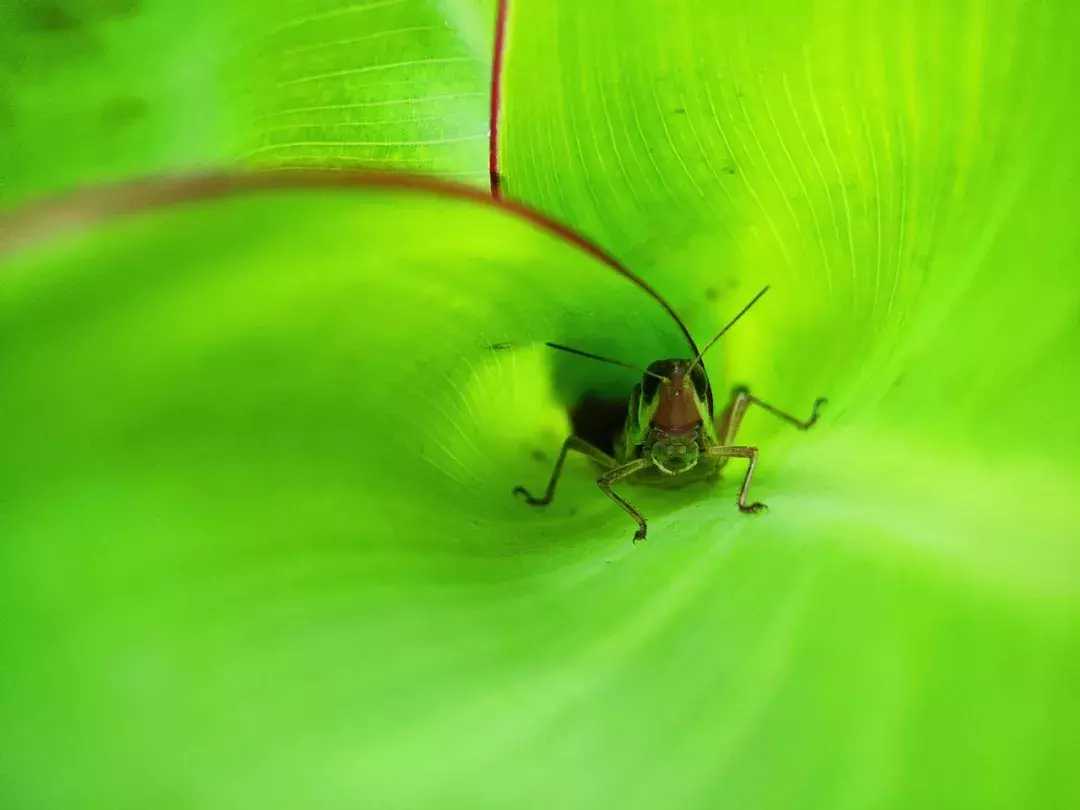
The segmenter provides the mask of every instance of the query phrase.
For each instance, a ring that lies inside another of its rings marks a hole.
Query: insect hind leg
[[[746,411],[752,405],[756,405],[801,430],[807,430],[817,422],[821,407],[828,401],[824,398],[818,398],[813,404],[811,416],[807,420],[802,420],[752,395],[747,387],[738,387],[733,390],[731,401],[719,421],[718,435],[722,445],[730,445],[734,440]]]

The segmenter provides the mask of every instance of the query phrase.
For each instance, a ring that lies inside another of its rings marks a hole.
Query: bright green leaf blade
[[[181,4],[152,0],[147,3],[13,0],[0,7],[0,203],[10,203],[27,196],[94,181],[145,172],[182,169],[226,160],[238,145],[239,111],[231,107],[223,82],[225,62],[235,46],[238,16],[221,4],[191,3]]]
[[[727,344],[735,372],[746,379],[742,345],[769,358],[770,374],[747,381],[792,405],[825,389],[857,418],[856,396],[870,415],[883,398],[890,417],[943,439],[965,425],[985,444],[1014,436],[1036,414],[1051,420],[1059,459],[1080,448],[1080,432],[1068,406],[1076,345],[1077,180],[1080,166],[1072,125],[1072,94],[1080,72],[1072,43],[1080,29],[1077,7],[1070,3],[941,4],[786,3],[643,2],[630,14],[617,2],[574,3],[522,0],[513,4],[506,71],[502,162],[506,192],[581,228],[670,296],[700,338],[709,334],[765,281],[774,284],[773,294]],[[1061,360],[1055,368],[1029,366],[1049,349]],[[890,391],[902,372],[908,372],[902,392]],[[976,407],[999,418],[981,420]]]
[[[398,192],[294,192],[226,198],[143,215],[16,254],[2,269],[0,328],[7,393],[0,405],[4,616],[6,805],[35,806],[355,807],[656,806],[1069,806],[1077,797],[1071,742],[1062,731],[1078,721],[1076,618],[1076,479],[1034,464],[993,472],[958,449],[937,481],[925,475],[927,449],[827,417],[814,434],[786,435],[756,416],[746,434],[765,448],[756,492],[773,510],[754,519],[736,513],[733,480],[672,491],[626,490],[653,520],[651,542],[632,548],[630,521],[594,489],[590,466],[573,460],[555,505],[534,511],[510,496],[512,484],[542,485],[566,427],[564,398],[595,380],[629,383],[622,372],[542,350],[544,338],[655,358],[684,350],[676,329],[642,292],[570,247],[488,206]],[[1034,480],[1023,515],[1003,495],[1025,475]]]
[[[355,169],[379,167],[419,171],[486,184],[493,2],[409,2],[379,0],[365,3],[338,3],[314,11],[310,2],[297,3],[266,35],[256,49],[257,74],[267,82],[259,90],[247,157],[261,165],[310,166],[340,166]]]
[[[241,161],[282,166],[397,167],[448,175],[479,184],[487,183],[487,136],[493,6],[490,0],[371,0],[363,3],[299,0],[283,3],[224,2],[179,4],[162,0],[140,3],[33,2],[17,0],[0,10],[0,203],[94,181]]]
[[[724,341],[725,361],[709,358],[716,384],[742,382],[786,408],[828,393],[834,420],[881,438],[883,457],[858,460],[865,475],[891,463],[891,445],[918,446],[926,476],[950,468],[966,485],[937,476],[942,498],[1003,499],[996,521],[1036,535],[1018,545],[1009,532],[944,532],[966,538],[966,564],[979,568],[986,549],[1006,567],[1075,547],[1078,532],[1056,507],[1031,508],[1027,492],[1075,480],[1080,427],[1075,417],[1080,366],[1077,209],[1080,162],[1068,120],[1078,60],[1070,43],[1080,19],[1073,5],[1059,3],[942,9],[935,5],[889,13],[877,7],[773,3],[730,10],[707,2],[643,3],[636,14],[619,13],[619,3],[547,3],[524,0],[512,8],[502,160],[506,192],[582,227],[673,299],[703,340],[765,281],[774,284],[769,297]],[[542,64],[552,77],[541,85],[530,79]],[[1033,528],[1041,513],[1053,515],[1043,531]]]
[[[150,213],[16,254],[3,264],[0,309],[5,395],[0,402],[3,609],[5,806],[293,806],[316,794],[354,806],[358,797],[438,787],[401,783],[414,764],[408,755],[383,763],[389,738],[456,708],[464,692],[500,687],[510,668],[531,668],[529,647],[548,631],[546,618],[513,640],[517,623],[545,606],[548,572],[579,571],[604,547],[623,552],[623,542],[594,545],[579,533],[598,522],[622,541],[625,524],[600,501],[584,502],[575,520],[540,520],[509,491],[545,471],[568,428],[550,369],[566,384],[598,377],[590,365],[543,349],[545,338],[609,350],[627,317],[635,319],[634,351],[658,355],[684,352],[684,341],[664,312],[639,290],[582,252],[487,204],[399,193],[312,191],[242,196]],[[431,735],[429,762],[448,740]],[[626,371],[601,367],[600,374],[626,382]],[[98,197],[73,204],[90,217]]]

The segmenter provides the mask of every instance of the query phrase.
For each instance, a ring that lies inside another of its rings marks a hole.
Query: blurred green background
[[[752,413],[740,438],[762,448],[754,494],[772,508],[754,519],[735,510],[736,476],[675,491],[627,490],[651,520],[649,543],[631,546],[632,523],[596,490],[590,465],[572,460],[553,506],[532,511],[509,495],[514,484],[542,485],[569,426],[565,409],[586,391],[626,392],[635,374],[544,351],[548,339],[641,363],[687,352],[676,326],[648,296],[580,249],[503,208],[461,196],[341,181],[357,169],[405,169],[486,189],[494,2],[487,0],[295,0],[272,4],[146,0],[13,0],[0,13],[0,805],[13,808],[482,807],[1066,808],[1080,806],[1080,580],[1080,239],[1076,227],[1080,162],[1073,125],[1080,12],[1069,2],[923,3],[510,0],[499,155],[504,193],[584,232],[665,293],[703,341],[765,282],[774,289],[708,359],[718,393],[739,382],[796,413],[824,394],[831,400],[819,426],[801,435]],[[185,185],[175,174],[255,167],[279,172],[259,190]]]

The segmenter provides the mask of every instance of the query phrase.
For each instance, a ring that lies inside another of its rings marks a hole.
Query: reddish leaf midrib
[[[498,0],[497,7],[491,80],[490,99],[489,143],[489,174],[491,195],[496,198],[501,197],[501,177],[499,163],[499,128],[502,98],[501,93],[503,62],[505,49],[508,8],[509,0]]]

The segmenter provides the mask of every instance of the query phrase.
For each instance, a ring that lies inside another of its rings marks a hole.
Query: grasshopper
[[[514,487],[514,495],[522,495],[530,506],[545,506],[551,503],[568,453],[574,450],[594,460],[606,471],[595,481],[602,492],[631,516],[638,526],[633,538],[634,543],[646,539],[647,522],[644,516],[612,487],[627,478],[655,484],[683,483],[716,474],[732,458],[744,458],[748,462],[737,500],[740,511],[753,514],[766,508],[765,503],[748,501],[749,489],[758,458],[758,447],[733,444],[746,410],[753,404],[804,431],[815,425],[825,398],[815,400],[810,417],[803,421],[753,396],[747,388],[737,387],[719,419],[714,419],[712,390],[701,358],[770,289],[767,285],[691,359],[661,359],[644,368],[555,343],[546,343],[551,348],[594,360],[640,371],[643,377],[632,390],[623,427],[614,438],[613,454],[572,433],[563,444],[543,496],[535,497],[523,486]]]

